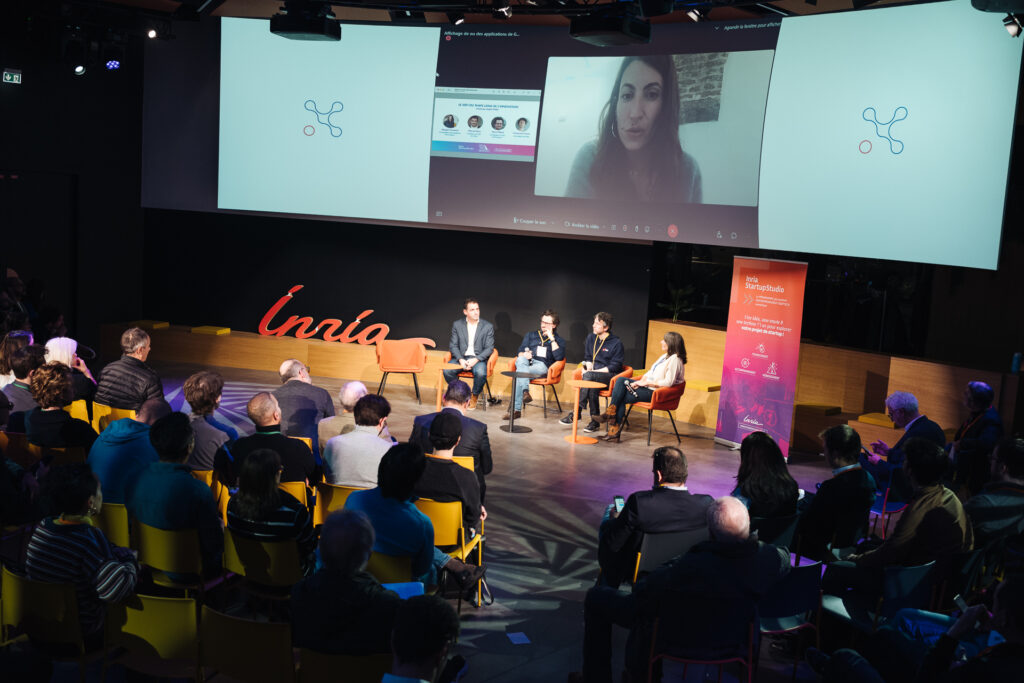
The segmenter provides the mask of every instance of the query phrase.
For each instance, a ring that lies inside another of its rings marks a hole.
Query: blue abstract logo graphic
[[[342,133],[342,129],[330,121],[332,116],[343,111],[344,105],[339,101],[333,102],[329,111],[323,112],[319,110],[314,100],[310,99],[304,103],[304,108],[315,115],[318,123],[328,128],[332,137],[341,137]],[[307,129],[312,130],[307,125]]]
[[[904,143],[900,140],[896,139],[892,134],[892,128],[895,123],[905,120],[908,116],[908,109],[903,106],[898,106],[889,121],[883,122],[879,121],[877,115],[876,110],[872,107],[868,107],[863,111],[862,116],[864,120],[874,125],[876,134],[880,138],[888,141],[891,153],[898,156],[904,149]]]

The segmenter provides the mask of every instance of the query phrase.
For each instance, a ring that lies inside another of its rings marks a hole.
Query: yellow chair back
[[[305,482],[280,482],[278,488],[283,491],[289,494],[301,503],[305,505],[307,504],[307,488]]]
[[[122,647],[130,653],[161,659],[162,666],[168,660],[188,660],[193,667],[199,666],[198,608],[194,598],[167,597],[137,594],[124,603],[112,606],[108,611],[106,624],[108,645]]]
[[[64,407],[63,409],[70,414],[73,419],[78,419],[89,423],[90,421],[88,410],[88,402],[84,399],[79,399]]]
[[[415,502],[416,507],[431,520],[434,528],[434,542],[436,546],[462,545],[463,532],[462,521],[462,505],[460,501],[442,502],[421,498]]]
[[[41,449],[42,457],[49,457],[53,459],[49,462],[51,467],[60,465],[85,463],[87,454],[83,447],[47,447]]]
[[[109,503],[104,502],[99,513],[93,520],[94,525],[101,530],[112,544],[126,548],[130,547],[130,528],[127,510],[124,504]]]
[[[248,580],[261,585],[286,587],[296,584],[303,576],[297,545],[294,540],[272,541],[257,541],[240,535],[230,529],[225,529],[224,565],[227,570],[243,576]]]
[[[381,583],[404,583],[412,580],[411,567],[411,556],[396,556],[373,552],[370,556],[366,570]]]
[[[97,433],[102,433],[111,422],[128,417],[134,418],[138,413],[134,410],[116,408],[93,402],[92,425],[94,429]]]
[[[323,482],[317,484],[317,494],[313,517],[314,526],[322,525],[329,514],[335,510],[342,509],[348,496],[353,492],[366,489],[331,484]]]
[[[204,605],[201,609],[201,664],[234,679],[245,681],[272,681],[276,682],[297,681],[293,656],[290,624],[286,622],[260,622],[219,613]],[[335,672],[336,681],[340,672]]]
[[[10,638],[14,629],[26,634],[31,638],[45,643],[77,646],[80,655],[85,650],[79,621],[77,596],[73,584],[40,582],[16,575],[4,565],[0,588],[0,603],[2,607],[2,623],[6,640]]]
[[[312,451],[312,438],[310,437],[294,436],[288,437],[304,442]]]
[[[379,683],[384,674],[391,672],[392,654],[380,654],[361,656],[335,655],[318,652],[304,648],[299,648],[300,660],[299,679],[300,683],[336,683],[339,679],[339,673],[344,672],[343,680],[347,683]]]
[[[138,562],[156,570],[153,574],[154,582],[159,585],[179,587],[178,583],[160,574],[169,573],[198,576],[202,575],[202,563],[197,530],[163,530],[141,523],[136,519],[134,529],[134,536],[138,553]]]
[[[194,478],[213,488],[214,476],[214,470],[192,470],[191,473]]]
[[[31,468],[42,457],[42,448],[29,443],[26,434],[16,433],[0,432],[0,447],[6,458],[26,469]]]
[[[453,461],[457,464],[467,469],[472,472],[474,471],[474,465],[472,456],[453,456]]]

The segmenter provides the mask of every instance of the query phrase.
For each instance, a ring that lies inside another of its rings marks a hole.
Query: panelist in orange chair
[[[663,353],[642,377],[635,380],[631,378],[621,377],[616,380],[607,412],[608,422],[608,432],[603,438],[608,441],[618,441],[624,416],[624,404],[650,401],[656,388],[663,387],[671,387],[684,382],[684,366],[687,361],[684,339],[676,332],[669,331],[660,342]]]
[[[623,370],[624,348],[620,339],[611,332],[614,317],[609,313],[601,311],[595,315],[592,326],[592,333],[587,336],[584,343],[583,379],[608,384],[613,376]],[[589,406],[590,420],[583,431],[590,433],[597,431],[600,427],[599,423],[602,418],[599,400],[600,388],[591,389],[587,388],[580,391],[579,410],[581,419],[584,404]],[[562,425],[570,426],[573,421],[572,411],[560,420]]]
[[[463,369],[473,372],[473,384],[469,409],[475,409],[480,395],[484,388],[487,377],[487,361],[494,348],[494,329],[492,324],[480,318],[480,306],[477,299],[470,297],[465,300],[463,311],[465,318],[457,320],[452,325],[449,348],[453,362],[459,363]],[[458,379],[459,370],[444,370],[444,381],[449,384]]]
[[[543,311],[540,322],[540,329],[526,334],[519,348],[515,364],[515,371],[545,375],[552,363],[565,358],[565,341],[555,332],[560,321],[557,312],[551,309]],[[513,390],[513,404],[506,416],[506,420],[514,409],[516,419],[520,418],[523,403],[532,401],[529,392],[529,379],[515,379]]]

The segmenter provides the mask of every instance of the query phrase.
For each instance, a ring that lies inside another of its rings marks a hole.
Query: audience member
[[[615,374],[622,372],[624,359],[624,348],[620,338],[610,332],[613,322],[613,316],[609,313],[601,311],[595,315],[592,325],[592,332],[586,338],[583,345],[582,380],[593,381],[608,385]],[[590,420],[583,430],[589,433],[598,431],[601,421],[605,419],[600,407],[599,393],[602,389],[585,388],[580,390],[578,417],[582,419],[583,406],[589,406]],[[574,422],[572,411],[560,420],[561,424],[568,426]]]
[[[540,321],[540,330],[528,332],[524,337],[517,351],[514,367],[516,372],[526,373],[544,376],[552,364],[565,359],[565,341],[555,332],[560,321],[557,312],[548,308],[542,314]],[[513,399],[505,418],[520,419],[523,403],[531,402],[528,379],[513,379]]]
[[[43,447],[82,447],[88,450],[98,436],[89,423],[74,418],[62,408],[71,403],[71,372],[68,367],[58,362],[49,362],[33,371],[30,381],[30,389],[38,406],[25,415],[25,430],[31,443]]]
[[[368,394],[357,400],[354,411],[356,427],[354,431],[334,437],[328,441],[323,457],[326,480],[332,484],[364,488],[371,488],[377,485],[377,472],[381,458],[393,444],[391,440],[380,436],[386,428],[391,406],[383,396]]]
[[[96,382],[86,364],[77,354],[78,344],[76,340],[66,337],[55,337],[48,340],[45,345],[47,362],[57,361],[68,367],[71,371],[73,400],[84,400],[91,401],[96,393]]]
[[[14,381],[3,388],[3,392],[10,404],[9,410],[10,414],[6,422],[6,431],[25,433],[24,419],[26,414],[39,405],[32,395],[30,384],[31,377],[35,370],[44,364],[45,348],[35,345],[30,345],[16,351],[10,359],[10,366],[15,377]]]
[[[835,559],[830,550],[853,546],[867,526],[870,509],[876,498],[875,480],[860,465],[861,440],[858,432],[848,425],[836,425],[822,432],[825,458],[832,470],[832,478],[823,482],[816,494],[807,493],[805,507],[800,517],[798,528],[801,554],[815,559],[831,561]]]
[[[302,441],[284,436],[281,432],[281,413],[279,405],[272,393],[260,391],[247,403],[247,414],[257,428],[254,434],[240,438],[234,444],[226,443],[216,452],[214,468],[223,483],[234,486],[243,463],[248,454],[258,449],[268,448],[277,452],[281,459],[282,467],[281,482],[305,482],[314,485],[321,480],[321,469],[317,464],[309,447]]]
[[[480,501],[478,483],[474,473],[453,461],[452,454],[461,437],[461,417],[453,412],[442,412],[431,422],[430,439],[433,447],[431,453],[426,456],[426,466],[413,491],[415,496],[443,502],[459,501],[462,505],[463,525],[468,539],[476,534],[486,517],[486,511]]]
[[[261,541],[294,540],[297,544],[301,565],[306,576],[312,575],[315,565],[316,537],[306,503],[279,489],[281,470],[280,456],[271,449],[257,449],[249,454],[241,466],[238,492],[231,497],[227,507],[227,527],[241,536]]]
[[[642,541],[645,534],[707,530],[706,512],[713,499],[706,494],[691,494],[687,488],[688,466],[686,457],[679,448],[669,446],[656,449],[652,454],[653,489],[632,493],[627,499],[621,513],[616,513],[614,504],[608,505],[599,530],[598,556],[601,569],[600,584],[616,588],[631,576]]]
[[[750,534],[750,516],[742,502],[732,497],[724,497],[711,502],[706,511],[710,539],[695,546],[688,552],[663,565],[639,582],[630,594],[605,586],[595,586],[588,591],[584,604],[583,680],[589,683],[607,683],[611,682],[612,624],[631,629],[626,656],[627,669],[634,680],[646,680],[650,627],[659,605],[668,595],[682,591],[698,593],[709,598],[757,600],[790,571],[789,554],[785,549],[763,544]],[[581,680],[578,676],[569,680]]]
[[[991,467],[989,457],[996,446],[1002,440],[1004,433],[1002,419],[993,404],[994,392],[988,384],[978,381],[968,382],[964,392],[964,403],[969,413],[968,417],[958,429],[950,446],[950,454],[954,467],[953,482],[951,488],[964,500],[978,493],[990,479]]]
[[[183,384],[183,393],[191,409],[190,423],[195,434],[195,445],[187,464],[194,470],[204,471],[213,469],[216,452],[224,444],[238,439],[238,432],[230,425],[215,419],[214,413],[219,405],[224,385],[223,377],[217,372],[204,370],[191,375]]]
[[[487,380],[487,363],[494,349],[494,328],[491,323],[481,318],[479,301],[471,297],[465,300],[463,313],[465,317],[454,321],[451,329],[449,349],[451,356],[451,362],[459,364],[463,370],[443,370],[444,381],[449,384],[458,380],[458,372],[469,371],[473,373],[473,387],[468,409],[476,409],[478,400]]]
[[[36,475],[42,476],[40,469],[45,472],[44,465],[37,469],[35,474],[24,469],[18,464],[8,460],[0,450],[0,527],[18,526],[30,522],[36,521],[42,517],[39,504],[39,486]]]
[[[75,586],[78,603],[78,617],[86,643],[94,650],[102,645],[102,628],[106,611],[105,603],[119,602],[133,594],[137,580],[138,568],[131,550],[112,545],[100,529],[93,526],[91,518],[99,513],[103,502],[102,488],[87,464],[82,463],[54,467],[44,480],[47,497],[54,502],[59,514],[45,519],[36,527],[27,549],[26,569],[29,579],[54,583],[71,583]]]
[[[353,381],[345,384],[339,392],[339,399],[340,411],[334,416],[323,419],[317,424],[318,440],[320,453],[324,452],[327,442],[333,437],[351,432],[355,429],[354,408],[359,399],[368,394],[366,386],[362,382]],[[381,435],[390,440],[390,434],[386,433]]]
[[[11,360],[14,354],[19,350],[34,343],[32,332],[23,330],[13,330],[6,333],[0,345],[0,389],[4,388],[15,380],[15,376],[12,371]]]
[[[980,493],[973,496],[963,505],[972,523],[976,547],[982,547],[998,537],[1024,532],[1024,439],[1017,437],[1003,440],[991,455],[991,481],[983,487]]]
[[[122,334],[120,343],[123,354],[121,358],[105,366],[101,372],[94,399],[97,403],[119,409],[137,410],[146,400],[163,397],[163,388],[159,376],[146,362],[151,350],[151,340],[149,334],[140,328],[132,326]]]
[[[426,454],[434,450],[429,435],[431,424],[438,415],[447,412],[458,414],[462,425],[462,435],[453,455],[459,457],[472,457],[479,486],[481,502],[485,500],[485,476],[493,471],[492,453],[486,424],[465,415],[469,408],[471,393],[469,387],[457,379],[448,384],[443,399],[442,412],[416,416],[409,442],[418,443]]]
[[[920,413],[917,398],[907,392],[897,391],[890,395],[885,402],[888,415],[897,429],[903,429],[904,433],[894,446],[890,447],[883,441],[879,440],[870,444],[873,454],[860,456],[861,466],[872,475],[880,492],[891,487],[889,500],[907,500],[913,494],[911,486],[902,473],[902,466],[904,459],[904,446],[910,438],[923,438],[942,448],[945,444],[945,436],[940,426]]]
[[[386,589],[365,569],[375,542],[374,530],[368,518],[361,512],[345,509],[331,513],[321,527],[319,548],[323,566],[317,573],[302,580],[293,587],[290,602],[293,642],[295,646],[331,654],[362,655],[391,652],[390,637],[401,598],[392,591]]]
[[[128,490],[143,469],[160,459],[150,440],[150,430],[154,423],[172,412],[170,405],[162,398],[148,400],[141,406],[136,417],[117,420],[111,423],[99,436],[93,444],[88,456],[88,462],[103,487],[105,500],[110,503],[125,504]]]
[[[378,472],[378,487],[351,493],[346,500],[345,508],[362,512],[371,520],[376,536],[373,551],[389,555],[411,557],[413,578],[429,586],[437,586],[440,568],[451,571],[461,587],[472,588],[483,575],[483,568],[465,564],[434,547],[433,523],[412,503],[413,491],[427,464],[421,449],[416,444],[402,443],[391,447],[381,460]]]
[[[175,412],[158,419],[150,428],[150,440],[159,457],[159,461],[151,464],[139,474],[134,484],[129,486],[127,505],[129,514],[143,524],[165,530],[197,530],[205,575],[209,576],[219,572],[223,547],[222,523],[210,487],[193,477],[189,468],[186,464],[194,442],[194,434],[187,415]]]
[[[305,437],[310,439],[315,453],[320,454],[317,423],[321,420],[335,415],[335,408],[329,392],[313,385],[308,366],[295,359],[289,359],[282,363],[279,370],[282,383],[273,393],[279,404],[282,413],[281,424],[283,434],[292,437]]]
[[[746,504],[751,517],[783,517],[795,514],[799,495],[798,485],[790,474],[784,457],[777,443],[766,432],[753,432],[743,439],[740,450],[741,463],[736,477],[737,485],[732,494]]]
[[[392,673],[383,675],[382,683],[434,683],[445,666],[450,649],[456,641],[459,631],[459,618],[454,608],[442,598],[432,595],[413,596],[399,604],[391,640],[393,655]]]

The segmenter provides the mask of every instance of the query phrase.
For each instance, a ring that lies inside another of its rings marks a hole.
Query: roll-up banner
[[[807,264],[801,262],[735,257],[716,435],[717,442],[735,447],[751,432],[764,431],[773,438],[788,458],[796,388],[803,303]]]

